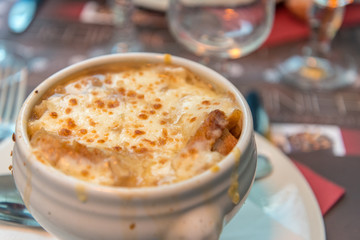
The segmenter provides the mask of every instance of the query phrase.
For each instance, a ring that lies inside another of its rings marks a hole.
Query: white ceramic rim
[[[113,195],[126,197],[133,198],[141,198],[154,199],[166,196],[172,196],[184,191],[192,191],[221,176],[223,172],[233,170],[235,163],[234,156],[231,152],[221,161],[217,164],[221,170],[215,173],[209,170],[202,173],[189,179],[172,184],[149,187],[130,188],[99,185],[80,180],[74,177],[68,176],[57,170],[38,161],[31,151],[27,133],[27,120],[30,115],[30,111],[49,87],[61,80],[84,69],[105,64],[120,62],[141,62],[160,63],[164,62],[165,54],[151,53],[120,53],[92,58],[72,65],[52,75],[35,88],[27,98],[24,103],[19,113],[16,125],[16,144],[26,157],[29,162],[31,167],[40,171],[49,179],[58,185],[62,186],[66,185],[74,187],[80,185],[86,187],[86,192],[91,195],[101,192],[102,197],[106,195],[111,196]],[[171,63],[185,67],[196,73],[201,72],[202,76],[207,76],[233,93],[243,113],[243,131],[236,146],[242,153],[247,148],[253,136],[252,115],[245,99],[233,84],[215,71],[193,61],[171,55]]]

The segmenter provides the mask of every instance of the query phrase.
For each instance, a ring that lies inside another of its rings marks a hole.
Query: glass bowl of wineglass
[[[170,0],[168,8],[167,15],[170,30],[173,35],[182,45],[195,54],[208,60],[205,64],[213,68],[217,71],[226,76],[230,77],[229,63],[224,60],[229,59],[236,59],[244,56],[259,48],[266,39],[270,32],[273,23],[274,7],[274,0],[174,0]]]

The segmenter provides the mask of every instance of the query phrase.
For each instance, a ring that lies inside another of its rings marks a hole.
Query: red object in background
[[[73,21],[75,22],[80,20],[80,16],[86,3],[85,1],[81,2],[73,1],[75,2],[67,1],[52,1],[51,4],[46,4],[46,1],[43,5],[39,10],[39,12],[38,17],[46,19],[55,19],[60,20]]]
[[[346,27],[351,27],[359,24],[360,22],[360,4],[358,3],[354,4],[352,4],[347,6],[344,18],[343,26]]]
[[[277,7],[273,25],[272,30],[268,38],[264,44],[264,46],[274,46],[282,44],[288,42],[301,40],[307,38],[309,35],[310,31],[309,27],[307,23],[295,17],[288,9],[283,6]],[[360,4],[353,4],[346,7],[343,25],[345,27],[350,27],[356,25],[360,23]]]
[[[276,11],[272,29],[270,34],[268,38],[264,44],[264,46],[269,46],[280,45],[284,43],[299,40],[306,38],[309,34],[309,29],[308,25],[304,22],[298,19],[288,10],[282,6],[276,9]]]
[[[311,187],[318,202],[318,203],[323,216],[331,209],[345,193],[345,189],[319,175],[313,171],[309,168],[299,162],[293,161],[305,178]]]
[[[360,156],[360,132],[359,130],[351,129],[341,129],[341,132],[345,148],[346,152],[346,155]]]
[[[85,5],[85,3],[83,2],[75,2],[68,5],[64,5],[64,7],[60,8],[58,8],[56,14],[57,14],[63,18],[67,19],[68,20],[79,20],[80,15]]]

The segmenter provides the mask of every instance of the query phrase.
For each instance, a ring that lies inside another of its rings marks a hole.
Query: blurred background
[[[353,82],[345,87],[328,90],[299,88],[282,81],[282,74],[277,67],[291,55],[300,52],[309,42],[311,33],[308,15],[312,5],[312,0],[281,0],[276,2],[273,25],[269,36],[259,49],[244,57],[225,61],[231,64],[231,70],[234,74],[228,79],[246,96],[255,92],[265,113],[265,129],[260,129],[268,138],[291,158],[295,159],[345,187],[346,194],[336,207],[325,216],[328,239],[357,239],[359,235],[360,215],[358,205],[360,198],[358,171],[360,167],[360,78],[356,71]],[[79,0],[0,0],[0,40],[5,41],[13,53],[24,58],[28,70],[25,96],[45,79],[62,68],[91,57],[117,52],[135,52],[142,51],[149,52],[168,53],[197,61],[201,61],[201,56],[196,55],[177,42],[169,30],[166,15],[167,2],[163,0],[152,1],[140,0],[87,1]],[[337,51],[350,58],[355,70],[359,69],[360,61],[360,4],[356,1],[344,7],[344,18],[339,21],[339,31],[334,30],[334,38],[331,43],[331,51]],[[24,9],[12,9],[20,2],[33,2]]]

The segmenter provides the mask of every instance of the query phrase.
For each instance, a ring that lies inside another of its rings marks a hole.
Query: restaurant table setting
[[[269,161],[269,171],[264,177],[256,179],[244,204],[230,222],[223,227],[220,239],[357,239],[359,235],[360,219],[358,204],[360,197],[358,170],[360,165],[360,79],[357,71],[360,61],[360,2],[341,1],[345,5],[331,8],[338,10],[326,15],[307,1],[307,5],[298,6],[292,0],[278,1],[221,1],[226,10],[217,9],[220,1],[208,0],[206,6],[200,6],[185,0],[83,1],[60,0],[34,1],[31,18],[15,30],[10,15],[15,4],[23,1],[5,0],[0,3],[0,41],[4,42],[3,53],[0,44],[0,63],[3,68],[2,59],[22,58],[11,77],[4,76],[5,71],[1,68],[0,97],[0,128],[5,125],[8,130],[0,133],[0,176],[11,174],[11,156],[14,143],[11,134],[14,130],[14,116],[24,98],[40,83],[54,73],[68,66],[86,59],[112,53],[139,52],[166,53],[199,62],[217,71],[229,79],[247,99],[252,111],[258,155],[264,155]],[[40,227],[30,227],[3,220],[4,208],[0,204],[0,239],[57,239]],[[340,75],[329,74],[330,70],[322,70],[324,60],[329,60],[327,52],[344,55],[351,65],[341,65],[342,71]],[[327,17],[337,18],[330,33],[314,33],[322,29],[318,24],[326,21]],[[219,26],[229,32],[227,36],[240,35],[232,40],[233,45],[226,45],[216,33]],[[245,26],[239,30],[230,21],[218,26],[213,17],[207,18],[209,13],[227,20],[236,19]],[[297,68],[297,63],[287,60],[302,54],[310,60],[311,66]],[[302,79],[310,77],[304,85],[292,79],[301,75]],[[321,80],[337,75],[332,84],[327,85]],[[206,46],[217,41],[215,49]],[[2,196],[0,188],[0,203],[7,200]],[[312,18],[306,15],[312,9]],[[206,39],[200,33],[210,34]],[[253,23],[246,27],[245,21]],[[11,102],[13,107],[5,108]]]

